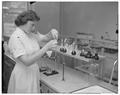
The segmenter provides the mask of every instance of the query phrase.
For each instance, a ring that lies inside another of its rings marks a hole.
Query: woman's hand
[[[59,34],[57,30],[56,29],[52,29],[50,32],[52,35],[54,40],[55,38],[57,41],[58,37],[58,33]]]
[[[48,42],[44,47],[48,50],[53,48],[57,46],[57,40],[52,40]]]
[[[58,33],[59,34],[57,30],[55,29],[51,29],[51,31],[45,35],[41,34],[38,32],[37,33],[35,36],[39,43],[40,42],[48,42],[48,41],[56,39],[57,41],[58,37]]]
[[[19,61],[22,62],[27,66],[29,66],[35,62],[37,61],[35,60],[37,60],[42,56],[43,56],[45,52],[57,46],[56,43],[57,45],[57,40],[52,40],[50,41],[41,49],[32,54],[28,55],[23,55],[19,57],[18,58]]]

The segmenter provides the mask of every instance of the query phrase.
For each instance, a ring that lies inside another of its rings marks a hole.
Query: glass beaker
[[[89,70],[90,74],[90,75],[97,76],[98,74],[99,64],[95,63],[94,63],[90,64]]]

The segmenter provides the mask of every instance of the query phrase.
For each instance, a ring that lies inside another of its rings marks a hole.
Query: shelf
[[[89,41],[93,41],[91,42],[94,43],[98,43],[96,44],[95,45],[95,46],[93,45],[95,44],[91,45],[94,47],[106,48],[113,49],[118,49],[118,41],[116,40],[105,40],[104,38],[104,40],[91,38],[84,37],[86,38],[80,38],[77,36],[72,36],[74,35],[70,36],[66,36],[62,35],[61,38],[70,38],[79,39],[83,41],[87,41],[87,44],[89,44]],[[79,44],[79,42],[76,43]]]

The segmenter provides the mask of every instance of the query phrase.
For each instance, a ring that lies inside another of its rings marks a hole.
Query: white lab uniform
[[[31,65],[29,66],[27,66],[23,63],[18,61],[17,58],[22,55],[27,55],[32,54],[40,49],[39,46],[38,42],[37,41],[34,37],[28,37],[20,28],[16,28],[15,32],[14,32],[10,38],[9,43],[8,45],[11,53],[13,57],[16,61],[15,67],[14,68],[11,74],[11,76],[9,82],[8,89],[8,93],[38,93],[40,91],[39,84],[39,68],[37,62],[37,61]]]

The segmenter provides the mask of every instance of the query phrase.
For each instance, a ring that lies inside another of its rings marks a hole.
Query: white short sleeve
[[[20,39],[20,37],[12,37],[9,42],[9,47],[14,58],[18,58],[19,56],[24,55],[26,54],[25,50],[24,45]]]

